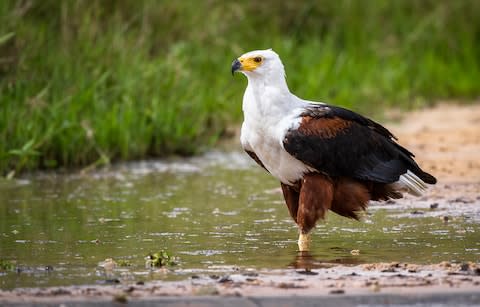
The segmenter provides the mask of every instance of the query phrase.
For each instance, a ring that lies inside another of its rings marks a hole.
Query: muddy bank
[[[434,174],[441,183],[460,183],[464,182],[480,183],[480,103],[468,106],[448,105],[440,105],[434,108],[413,112],[405,116],[399,124],[386,124],[398,138],[400,143],[416,154],[416,159],[422,167]]]
[[[10,291],[0,291],[0,302],[54,302],[84,300],[93,301],[103,301],[108,300],[122,302],[141,299],[151,299],[169,296],[178,297],[193,296],[250,297],[322,296],[377,295],[381,294],[416,295],[438,293],[480,293],[480,267],[474,263],[453,264],[446,262],[434,265],[419,265],[403,263],[382,263],[353,266],[340,266],[326,265],[322,268],[305,269],[309,261],[308,254],[297,258],[296,269],[260,271],[250,270],[240,271],[227,275],[193,275],[188,281],[168,282],[159,281],[146,283],[123,284],[107,286],[81,286],[17,289]]]
[[[110,285],[95,285],[37,288],[18,288],[10,291],[0,290],[0,303],[86,301],[98,302],[113,301],[121,302],[170,297],[187,297],[220,296],[225,299],[233,297],[257,297],[324,296],[329,297],[348,296],[409,295],[413,293],[422,293],[438,297],[446,293],[480,293],[480,259],[467,263],[453,263],[447,262],[425,265],[410,263],[376,263],[356,265],[339,265],[317,261],[308,255],[299,255],[286,270],[257,270],[233,269],[226,274],[188,274],[189,278],[182,281],[161,281],[145,282],[116,280]],[[448,223],[455,219],[467,219],[469,223],[480,224],[480,160],[478,156],[480,149],[480,105],[462,106],[441,105],[436,108],[415,112],[405,117],[401,123],[387,125],[398,138],[400,143],[414,152],[420,165],[438,178],[439,183],[421,198],[407,197],[401,200],[384,203],[372,203],[370,210],[385,209],[403,209],[397,216],[408,215],[417,218],[434,217]],[[161,274],[169,274],[169,270],[162,270]],[[322,239],[316,237],[314,244]],[[361,254],[363,250],[353,251]],[[459,229],[455,231],[469,231]]]

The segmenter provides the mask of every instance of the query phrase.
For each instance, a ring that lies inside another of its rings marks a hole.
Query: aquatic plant
[[[15,270],[16,267],[14,263],[10,261],[2,259],[0,259],[0,271],[11,271]]]
[[[172,266],[176,265],[176,258],[173,256],[168,252],[164,250],[162,250],[159,252],[151,254],[146,257],[146,266],[149,267],[157,267]]]

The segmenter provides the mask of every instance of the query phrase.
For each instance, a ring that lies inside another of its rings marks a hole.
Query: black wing
[[[291,129],[286,133],[283,143],[284,149],[293,156],[319,171],[331,176],[343,176],[383,183],[392,183],[398,180],[400,176],[410,170],[420,178],[427,183],[435,183],[436,179],[428,173],[423,172],[413,159],[414,155],[406,149],[396,143],[394,135],[381,125],[352,111],[343,108],[326,105],[313,105],[302,114],[302,120],[300,126],[296,129]]]

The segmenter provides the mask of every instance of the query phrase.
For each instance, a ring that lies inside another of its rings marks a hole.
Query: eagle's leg
[[[304,234],[300,232],[299,238],[298,241],[298,247],[300,252],[305,252],[310,251],[311,235],[311,233]]]
[[[299,191],[301,182],[295,185],[286,185],[281,183],[283,194],[287,207],[292,218],[297,224],[297,216],[299,205],[299,199],[300,195]],[[300,232],[298,243],[299,251],[309,251],[309,249],[311,238],[310,234],[304,234]]]
[[[298,241],[298,245],[300,252],[309,251],[310,247],[311,237],[310,231],[315,227],[316,223],[319,219],[323,219],[328,209],[331,208],[334,192],[334,187],[332,181],[327,177],[317,173],[311,173],[305,175],[301,183],[298,208],[296,221],[300,229],[300,233]]]

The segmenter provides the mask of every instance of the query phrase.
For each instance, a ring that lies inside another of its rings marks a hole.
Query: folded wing
[[[301,122],[298,128],[288,130],[283,141],[283,145],[286,151],[299,160],[325,174],[334,177],[346,177],[382,183],[393,183],[399,180],[400,176],[410,170],[426,183],[434,184],[437,179],[422,170],[413,159],[414,155],[395,141],[395,137],[385,128],[379,124],[354,112],[338,107],[326,105],[312,105],[301,114]]]

